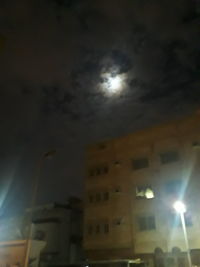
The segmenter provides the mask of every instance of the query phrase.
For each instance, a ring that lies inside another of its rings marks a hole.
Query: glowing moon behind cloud
[[[104,73],[102,76],[104,80],[103,85],[102,83],[102,88],[105,93],[107,96],[111,96],[119,94],[124,88],[124,79],[125,79],[124,75],[122,75],[118,74],[114,75],[111,73]]]

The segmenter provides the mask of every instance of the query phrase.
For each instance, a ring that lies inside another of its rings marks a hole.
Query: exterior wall
[[[16,240],[18,241],[14,241],[0,242],[0,266],[16,266],[20,267],[22,266],[26,267],[29,265],[27,265],[30,259],[32,262],[31,266],[36,267],[38,267],[40,253],[43,248],[44,248],[45,244],[45,242],[41,241],[34,241],[20,240]],[[32,247],[31,253],[27,253],[29,247]]]
[[[41,255],[41,261],[44,262],[54,264],[70,264],[81,261],[82,255],[80,249],[82,234],[81,224],[82,220],[82,216],[80,208],[73,208],[67,205],[66,207],[57,205],[53,208],[44,208],[34,212],[34,227],[33,238],[36,239],[40,238],[40,234],[43,233],[41,237],[45,240],[47,244]],[[76,221],[73,219],[76,218]]]
[[[131,258],[138,255],[153,255],[156,248],[161,248],[164,253],[170,253],[174,247],[178,247],[181,251],[185,251],[185,244],[181,227],[173,227],[169,219],[174,212],[172,207],[175,200],[182,197],[187,206],[187,208],[192,219],[192,226],[187,227],[190,249],[200,249],[200,240],[197,234],[200,230],[200,215],[197,211],[200,203],[200,196],[199,194],[200,182],[199,172],[200,168],[200,115],[196,114],[182,120],[172,122],[131,134],[125,137],[115,139],[89,147],[87,155],[87,170],[85,186],[84,248],[87,252],[88,258],[92,259]],[[148,231],[139,231],[138,218],[142,216],[154,216],[155,220],[156,228]],[[149,185],[152,188],[155,196],[153,199],[136,199],[136,187]],[[173,162],[162,164],[160,154],[171,151],[175,151],[179,154],[179,159]],[[148,158],[149,167],[133,170],[132,160],[141,158]],[[172,183],[179,180],[181,186],[176,193],[172,193],[166,192],[167,183]],[[105,224],[109,224],[109,232],[105,233],[104,228]],[[104,199],[104,192],[109,192],[109,197]],[[93,227],[93,233],[88,231],[91,224]],[[100,231],[95,232],[99,224]],[[102,170],[106,167],[109,170]],[[101,197],[97,196],[101,192]]]

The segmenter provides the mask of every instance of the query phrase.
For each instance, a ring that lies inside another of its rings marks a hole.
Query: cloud
[[[51,146],[60,147],[62,156],[66,160],[59,169],[65,168],[67,162],[69,166],[66,171],[79,183],[83,174],[74,165],[76,157],[82,155],[85,144],[109,137],[118,136],[160,121],[168,116],[185,113],[198,105],[200,101],[199,90],[199,70],[200,54],[199,19],[191,0],[179,0],[172,3],[166,0],[111,0],[107,1],[95,0],[65,0],[27,1],[23,0],[17,1],[12,0],[1,6],[0,32],[5,38],[5,44],[0,54],[1,89],[0,102],[2,146],[8,151],[17,150],[23,145],[27,145],[30,154],[36,154]],[[116,97],[107,98],[101,89],[103,71],[127,74],[126,85],[123,91]],[[66,182],[63,174],[60,179],[63,189]]]

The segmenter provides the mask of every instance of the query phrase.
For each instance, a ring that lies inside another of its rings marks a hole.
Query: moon
[[[108,80],[108,91],[109,89],[110,93],[114,93],[113,94],[117,92],[118,92],[118,89],[119,91],[122,84],[122,80],[118,74],[118,76],[112,77],[111,76]]]
[[[104,81],[102,87],[104,92],[107,96],[111,96],[118,95],[124,88],[124,76],[119,74],[112,75],[114,74],[110,73],[106,73],[103,75]]]

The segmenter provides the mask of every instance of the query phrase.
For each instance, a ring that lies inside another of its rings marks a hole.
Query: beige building
[[[185,218],[189,244],[193,261],[196,265],[200,263],[200,150],[200,113],[189,117],[133,133],[127,136],[111,140],[98,144],[90,146],[87,152],[87,176],[85,182],[85,207],[84,230],[84,249],[89,260],[131,259],[138,258],[146,259],[150,267],[155,262],[157,266],[187,266],[186,247],[180,220],[180,216],[175,213],[173,205],[176,200],[182,199],[187,207]]]

